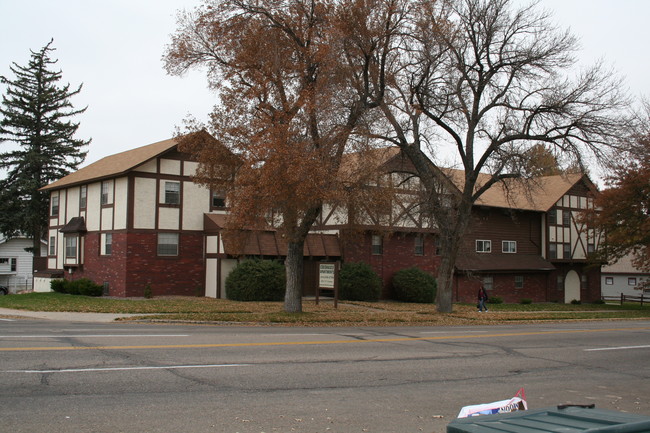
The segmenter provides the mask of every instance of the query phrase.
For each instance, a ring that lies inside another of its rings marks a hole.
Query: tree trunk
[[[303,275],[303,255],[304,241],[299,242],[289,242],[287,256],[285,264],[286,272],[286,288],[284,306],[284,311],[290,313],[295,313],[302,312]]]

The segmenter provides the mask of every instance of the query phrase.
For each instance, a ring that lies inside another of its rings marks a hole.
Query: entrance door
[[[565,280],[565,303],[570,303],[574,300],[580,301],[580,278],[577,272],[572,270],[567,273]]]

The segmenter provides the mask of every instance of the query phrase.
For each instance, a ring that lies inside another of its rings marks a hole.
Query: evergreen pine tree
[[[48,44],[37,52],[31,51],[31,58],[26,68],[13,62],[10,69],[16,78],[12,81],[0,75],[0,81],[8,86],[0,107],[0,142],[3,148],[0,154],[0,169],[6,170],[6,178],[0,181],[0,231],[7,237],[23,234],[33,238],[33,254],[40,257],[40,243],[45,235],[48,226],[49,200],[48,194],[38,189],[76,170],[88,153],[82,149],[91,142],[72,138],[80,123],[73,123],[69,118],[84,112],[86,108],[75,110],[69,99],[80,92],[82,85],[71,91],[70,84],[60,85],[61,72],[49,69],[58,61],[50,59],[52,39]]]

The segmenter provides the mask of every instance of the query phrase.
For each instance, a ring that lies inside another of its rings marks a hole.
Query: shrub
[[[381,279],[372,268],[371,266],[365,263],[345,263],[341,268],[339,276],[339,297],[344,300],[359,301],[376,301],[380,298],[382,285]]]
[[[571,304],[576,305],[580,305],[581,303],[581,301],[579,300],[573,299],[571,302]]]
[[[66,280],[62,279],[54,279],[50,281],[50,287],[54,292],[63,293],[67,293],[66,290]]]
[[[528,298],[525,298],[520,300],[520,303],[525,305],[530,304],[532,304],[532,300]]]
[[[285,270],[283,265],[277,261],[253,259],[241,262],[228,276],[225,283],[227,298],[232,300],[241,301],[279,301],[283,300],[285,291]]]
[[[501,297],[497,296],[496,296],[489,297],[488,302],[488,303],[493,304],[501,304],[503,303],[503,299]]]
[[[153,294],[152,290],[151,285],[150,283],[147,283],[144,289],[144,296],[146,299],[150,299],[153,298]]]
[[[392,281],[395,296],[398,300],[406,302],[433,303],[436,295],[437,285],[435,278],[429,274],[416,267],[402,269],[394,274]]]
[[[103,292],[103,286],[95,283],[87,278],[82,278],[77,280],[67,282],[67,291],[71,294],[75,294],[85,296],[90,296],[97,297],[102,296]]]

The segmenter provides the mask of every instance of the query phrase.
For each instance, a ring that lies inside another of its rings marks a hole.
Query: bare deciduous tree
[[[400,53],[392,64],[388,82],[390,86],[380,107],[391,127],[376,134],[399,146],[414,164],[427,191],[441,240],[441,264],[438,271],[437,307],[440,312],[450,312],[452,308],[452,278],[461,240],[469,225],[473,204],[486,190],[505,179],[523,178],[522,168],[531,157],[530,147],[540,143],[580,162],[589,155],[601,158],[616,144],[625,120],[622,114],[627,103],[619,82],[601,64],[580,72],[575,69],[576,40],[567,32],[560,32],[554,28],[548,15],[535,4],[518,9],[508,0],[454,0],[433,2],[422,0],[414,2],[418,11],[408,23],[399,45]],[[443,158],[450,155],[459,163],[462,175],[445,169]]]

